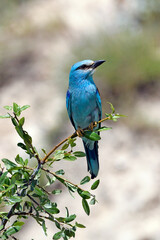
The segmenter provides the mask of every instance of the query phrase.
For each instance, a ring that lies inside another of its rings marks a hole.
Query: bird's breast
[[[91,85],[82,88],[78,88],[74,90],[72,97],[72,107],[73,119],[77,127],[85,128],[86,127],[93,121],[95,121],[93,118],[94,112],[97,116],[96,112],[98,111],[97,107],[96,98],[96,89],[95,85],[91,84]]]

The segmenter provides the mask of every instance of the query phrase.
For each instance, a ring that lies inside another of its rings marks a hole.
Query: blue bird
[[[102,60],[94,61],[90,60],[85,60],[78,62],[71,67],[69,78],[69,87],[66,96],[66,105],[69,117],[72,124],[74,126],[75,130],[79,131],[90,126],[93,122],[97,122],[101,119],[102,113],[101,100],[99,92],[93,80],[92,76],[96,68],[104,62],[106,61]],[[90,173],[92,179],[96,177],[98,173],[99,169],[98,150],[98,141],[93,141],[86,138],[82,137],[83,142],[87,160],[88,170]]]

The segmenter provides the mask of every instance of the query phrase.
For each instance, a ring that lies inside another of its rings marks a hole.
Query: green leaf
[[[23,126],[15,126],[15,128],[19,136],[23,139],[24,137],[24,133],[22,127]]]
[[[56,233],[55,233],[53,237],[53,240],[57,240],[61,238],[62,236],[62,232],[61,231]]]
[[[29,134],[28,136],[28,133],[25,133],[23,139],[24,137],[24,141],[25,143],[30,145],[31,143],[32,145],[32,138]]]
[[[58,204],[54,203],[49,202],[47,203],[43,206],[48,213],[54,214],[58,214],[59,213],[59,209],[56,207],[57,205]]]
[[[45,194],[43,190],[38,187],[35,187],[34,189],[35,193],[39,196],[44,196]]]
[[[27,166],[28,162],[28,159],[25,159],[24,164],[24,166]]]
[[[115,113],[115,116],[120,117],[128,117],[125,115],[117,113],[116,115]]]
[[[24,165],[24,161],[23,160],[19,155],[20,154],[18,154],[15,159],[16,162],[21,165]]]
[[[42,227],[45,234],[47,237],[47,229],[44,219],[42,222]]]
[[[127,117],[124,115],[116,114],[112,114],[111,119],[112,120],[116,122],[120,117]]]
[[[24,146],[26,145],[22,143],[18,143],[17,146],[21,147],[23,150],[27,150],[26,146]]]
[[[47,153],[45,149],[41,149],[44,154],[47,155]]]
[[[12,106],[4,106],[5,109],[10,111],[11,109],[12,111]]]
[[[4,181],[8,173],[9,172],[4,172],[0,177],[0,185],[3,184]]]
[[[75,140],[76,142],[76,138],[70,138],[68,141],[69,145],[70,143],[71,148],[75,147],[76,145]]]
[[[9,235],[8,236],[12,235],[16,233],[21,229],[24,224],[24,222],[22,222],[16,221],[13,225],[6,230],[5,235]]]
[[[5,235],[9,236],[14,234],[18,232],[22,227],[24,224],[24,222],[20,222],[18,221],[16,222],[10,227],[5,231]]]
[[[12,117],[8,114],[4,115],[1,115],[0,118],[2,119],[8,118]]]
[[[76,146],[76,142],[75,144],[74,142],[70,144],[71,148],[75,147]]]
[[[8,219],[7,214],[8,216],[8,212],[0,212],[0,217],[7,219]],[[3,228],[3,227],[2,226],[2,228]]]
[[[55,189],[57,190],[53,190],[52,193],[53,194],[57,195],[61,193],[63,191],[60,189]]]
[[[22,126],[24,125],[25,119],[23,116],[19,121],[19,125]]]
[[[97,130],[98,132],[103,131],[109,130],[113,128],[111,127],[106,127],[104,126],[102,127]]]
[[[86,228],[87,227],[82,224],[76,222],[76,224],[75,222],[76,227],[82,228]]]
[[[92,196],[91,195],[88,191],[82,191],[80,194],[81,197],[85,199],[88,199]]]
[[[3,228],[3,225],[0,225],[0,232]],[[2,216],[1,213],[0,216]]]
[[[68,156],[64,156],[63,159],[69,161],[75,161],[77,158],[75,156],[69,155]]]
[[[58,229],[61,229],[61,226],[59,222],[55,221],[55,224]]]
[[[74,185],[68,182],[65,182],[65,184],[68,188],[70,190],[73,192],[75,192],[77,189],[78,188]]]
[[[77,151],[73,153],[76,157],[85,157],[87,155],[83,152],[81,151]]]
[[[68,148],[69,144],[70,143],[66,143],[62,146],[62,150],[64,150]]]
[[[14,113],[18,116],[20,116],[21,110],[20,106],[18,104],[14,103],[13,104],[13,109]]]
[[[63,217],[58,217],[60,218],[56,218],[56,220],[62,223],[66,222],[65,221],[65,218]]]
[[[13,184],[9,185],[9,187],[2,192],[5,193],[9,191],[16,186],[14,185],[16,184]]]
[[[68,222],[66,223],[73,221],[76,217],[76,215],[74,213],[73,215],[69,215],[71,216],[65,218],[65,222]]]
[[[64,158],[64,151],[62,150],[57,150],[55,154],[54,155],[54,160],[57,160],[55,161],[60,160]]]
[[[115,110],[112,104],[113,103],[107,102],[109,104],[113,114],[115,113]]]
[[[51,185],[54,181],[55,183],[56,177],[53,176],[52,179],[50,176],[46,174],[46,176],[48,180],[47,184],[45,185],[47,186]]]
[[[10,227],[6,230],[5,235],[9,236],[14,234],[18,232],[21,228],[22,227],[16,226],[12,226]]]
[[[90,205],[95,205],[96,201],[95,197],[93,197],[90,202]]]
[[[54,207],[48,208],[44,207],[46,212],[53,214],[58,214],[60,212],[58,208]]]
[[[15,127],[18,126],[17,120],[15,118],[11,117],[12,122]]]
[[[8,197],[7,200],[12,204],[19,202],[23,201],[22,200],[20,197],[16,196],[10,196],[12,197]]]
[[[69,211],[67,207],[65,207],[66,209],[66,216],[69,217]]]
[[[92,184],[91,189],[91,190],[95,190],[98,186],[100,182],[100,180],[97,180]]]
[[[90,209],[87,201],[85,200],[87,199],[82,199],[82,204],[83,208],[87,215],[90,215]]]
[[[30,105],[25,105],[21,107],[21,111],[23,111],[30,107]]]
[[[90,181],[91,180],[89,176],[84,177],[81,181],[80,184],[81,185],[82,185]]]
[[[24,222],[17,221],[15,222],[14,223],[12,226],[23,226],[24,224]]]
[[[84,131],[84,136],[89,139],[93,141],[97,141],[101,139],[101,137],[95,132],[86,131],[85,133]]]
[[[67,237],[71,238],[71,237],[75,237],[75,232],[74,232],[75,230],[73,228],[72,229],[70,228],[69,230],[68,228],[65,228],[64,232],[62,233],[62,235],[65,240],[69,239]],[[73,230],[72,229],[73,229]]]
[[[9,160],[4,158],[3,160],[2,158],[2,161],[5,165],[7,169],[7,170],[11,168],[18,166],[17,165]]]
[[[61,169],[55,172],[57,175],[64,175],[65,173],[63,169]]]

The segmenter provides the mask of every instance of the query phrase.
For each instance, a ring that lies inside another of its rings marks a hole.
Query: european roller
[[[94,61],[90,60],[84,60],[74,64],[71,68],[69,79],[69,87],[66,96],[66,105],[69,117],[72,124],[77,132],[82,129],[86,128],[92,125],[93,127],[93,123],[98,121],[101,119],[102,113],[101,100],[99,92],[93,80],[93,74],[96,68],[106,61],[102,60]],[[92,179],[96,177],[98,173],[99,169],[98,148],[98,141],[93,141],[86,138],[82,137],[83,142],[87,160],[88,170],[90,173]],[[99,125],[93,129],[95,130]]]

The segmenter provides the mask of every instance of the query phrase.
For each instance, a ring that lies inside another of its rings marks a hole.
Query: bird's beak
[[[94,69],[97,68],[99,66],[106,61],[104,60],[98,60],[93,62],[95,63],[92,65],[93,70]]]

